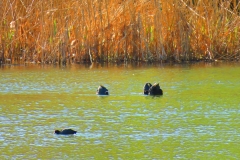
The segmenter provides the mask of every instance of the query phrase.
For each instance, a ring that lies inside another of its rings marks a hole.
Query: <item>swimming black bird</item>
[[[96,94],[101,95],[109,95],[108,89],[105,87],[101,85],[100,85],[97,90]]]
[[[144,95],[148,95],[149,94],[149,90],[151,86],[152,88],[152,84],[150,83],[146,83],[143,88],[143,91]]]
[[[160,87],[159,83],[156,83],[150,87],[149,90],[149,95],[163,95],[163,92],[161,88]]]
[[[76,134],[78,132],[71,129],[64,129],[60,131],[59,130],[55,130],[55,134],[68,135],[72,134]]]

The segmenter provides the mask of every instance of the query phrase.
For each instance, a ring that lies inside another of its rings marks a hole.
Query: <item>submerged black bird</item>
[[[101,85],[100,85],[97,90],[96,94],[101,95],[109,95],[108,89],[105,87]]]
[[[149,90],[151,86],[152,88],[152,84],[150,83],[146,83],[143,88],[143,91],[144,95],[148,95],[149,94]]]
[[[55,130],[55,134],[68,135],[72,134],[76,134],[78,132],[71,129],[64,129],[60,131],[59,130]]]
[[[163,92],[161,88],[160,87],[159,83],[156,83],[150,87],[149,90],[149,95],[163,95]]]

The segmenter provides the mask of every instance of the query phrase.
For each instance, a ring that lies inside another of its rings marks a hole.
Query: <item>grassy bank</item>
[[[191,1],[193,0],[170,0],[166,1],[154,0],[76,0],[19,0],[15,1],[1,0],[0,5],[0,62],[5,63],[67,63],[90,62],[141,61],[185,61],[206,59],[209,60],[219,59],[238,60],[240,56],[240,19],[239,12],[240,4],[236,2],[211,0]]]

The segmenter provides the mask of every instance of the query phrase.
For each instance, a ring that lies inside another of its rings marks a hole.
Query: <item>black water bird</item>
[[[160,87],[159,83],[156,83],[150,87],[149,91],[149,95],[163,95],[163,92],[161,88]]]
[[[70,135],[75,134],[78,132],[71,129],[62,129],[64,130],[59,131],[61,130],[55,130],[55,134],[66,135]]]
[[[99,95],[109,95],[108,89],[105,87],[101,85],[100,85],[97,90],[96,94]]]
[[[146,83],[145,84],[143,88],[143,93],[144,95],[148,95],[149,94],[149,90],[152,85],[152,84],[148,82]]]

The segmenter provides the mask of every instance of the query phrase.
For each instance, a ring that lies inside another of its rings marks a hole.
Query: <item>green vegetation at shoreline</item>
[[[192,0],[170,0],[166,1],[154,0],[142,0],[138,1],[132,0],[125,1],[121,0],[69,0],[65,1],[61,0],[28,0],[14,1],[2,0],[0,3],[0,63],[57,63],[62,64],[71,63],[94,62],[152,61],[172,61],[176,62],[202,60],[214,60],[218,59],[227,60],[238,60],[240,56],[240,19],[239,12],[240,4],[238,0],[209,0],[194,1]]]

